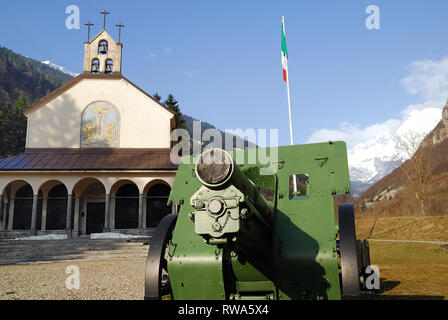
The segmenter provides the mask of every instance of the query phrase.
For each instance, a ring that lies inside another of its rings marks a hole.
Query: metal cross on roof
[[[99,13],[104,15],[104,19],[103,30],[105,30],[106,22],[106,15],[111,13],[109,12],[108,12],[105,10],[102,12]]]
[[[90,27],[94,25],[94,23],[93,25],[90,21],[84,25],[88,26],[88,41],[86,42],[90,42]]]
[[[115,26],[119,28],[119,39],[118,43],[121,43],[121,28],[126,26],[124,25],[120,22],[118,25]]]

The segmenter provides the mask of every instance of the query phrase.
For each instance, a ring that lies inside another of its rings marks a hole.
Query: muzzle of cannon
[[[203,186],[190,198],[190,203],[195,210],[190,214],[195,223],[195,232],[203,236],[212,243],[219,243],[228,240],[224,237],[235,235],[246,227],[248,221],[259,225],[257,229],[263,229],[267,232],[271,232],[274,219],[274,210],[263,197],[255,184],[244,175],[227,152],[220,149],[208,149],[198,159],[195,166],[195,174]]]

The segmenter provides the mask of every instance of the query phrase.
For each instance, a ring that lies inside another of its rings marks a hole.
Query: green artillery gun
[[[195,162],[180,164],[168,202],[177,206],[178,211],[163,218],[151,240],[146,267],[145,299],[161,299],[165,296],[180,300],[191,299],[211,300],[228,299],[238,300],[251,299],[338,299],[360,295],[365,288],[366,269],[370,264],[368,241],[356,241],[353,204],[349,203],[339,204],[335,215],[334,196],[350,194],[350,186],[346,147],[344,142],[323,143],[262,149],[240,150],[229,153],[220,149],[209,149],[202,153]],[[254,153],[268,155],[278,155],[274,163],[267,164],[258,157],[253,157]]]

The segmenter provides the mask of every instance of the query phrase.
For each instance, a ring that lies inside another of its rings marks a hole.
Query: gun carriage
[[[227,152],[220,149],[208,149],[194,161],[180,164],[168,202],[175,205],[178,210],[162,219],[151,241],[147,260],[145,284],[145,299],[161,299],[166,296],[176,299],[238,300],[251,299],[336,299],[357,296],[364,290],[365,270],[370,263],[368,242],[356,240],[353,203],[340,203],[335,211],[334,200],[337,195],[350,195],[350,185],[345,142],[324,143]],[[252,154],[277,154],[276,161],[266,164]]]

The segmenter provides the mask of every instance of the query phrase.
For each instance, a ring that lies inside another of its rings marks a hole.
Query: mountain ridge
[[[426,108],[421,110],[412,110],[408,115],[399,125],[379,134],[365,143],[361,143],[348,150],[348,156],[353,195],[354,194],[356,198],[382,178],[391,172],[410,157],[397,147],[398,140],[410,131],[414,132],[421,138],[425,137],[437,124],[440,121],[442,110],[435,108]]]
[[[39,99],[71,79],[72,77],[34,59],[24,56],[4,47],[0,47],[0,104],[6,104],[13,103],[21,96],[26,97],[31,101]]]
[[[448,158],[448,100],[442,112],[442,118],[428,134],[419,142],[413,155],[387,175],[372,185],[357,199],[356,204],[359,210],[368,214],[413,215],[440,215],[447,214],[448,200]]]

